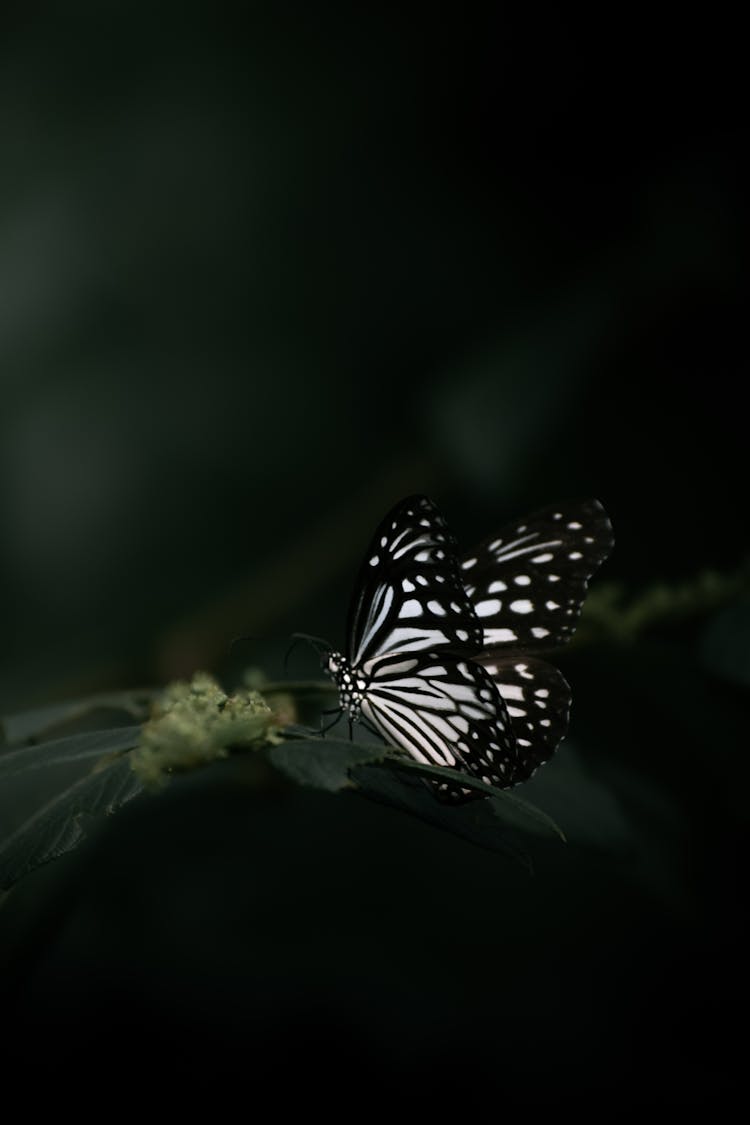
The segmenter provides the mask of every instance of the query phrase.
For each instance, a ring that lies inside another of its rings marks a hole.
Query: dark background
[[[10,17],[0,47],[0,519],[0,707],[7,712],[108,688],[160,683],[203,667],[231,676],[250,662],[278,679],[290,631],[303,629],[340,643],[351,582],[369,534],[390,504],[409,492],[428,491],[466,547],[524,511],[570,496],[597,495],[612,516],[618,547],[601,574],[636,594],[663,580],[677,584],[708,568],[734,573],[747,554],[745,369],[744,224],[738,56],[731,27],[626,27],[458,9],[444,19],[249,9],[240,25],[221,9],[92,7]],[[724,1097],[739,1062],[728,1027],[740,990],[739,860],[747,700],[722,637],[748,668],[731,610],[649,630],[631,647],[601,642],[560,658],[575,690],[568,787],[549,810],[572,833],[568,849],[539,846],[534,879],[504,859],[353,796],[247,794],[215,770],[112,820],[86,849],[30,878],[4,910],[27,955],[14,969],[22,1029],[75,1026],[86,1045],[136,1034],[164,1058],[174,1051],[262,1071],[389,1089],[406,1076],[421,1099],[559,1101],[611,1090],[676,1102]],[[315,658],[295,654],[294,675],[314,674]]]

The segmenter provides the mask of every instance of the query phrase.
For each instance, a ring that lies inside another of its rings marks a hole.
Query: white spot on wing
[[[392,540],[390,549],[393,553],[399,545],[407,536],[411,535],[412,532],[410,528],[405,528],[402,532]]]
[[[504,699],[513,699],[519,701],[523,701],[524,699],[523,689],[519,686],[510,684],[500,683],[498,686],[500,692]]]
[[[497,593],[503,592],[507,590],[507,585],[503,581],[499,580],[495,580],[489,585],[488,589],[488,593],[492,594]]]
[[[486,645],[490,646],[494,644],[517,641],[517,635],[512,629],[506,628],[490,628],[485,630],[484,641]]]
[[[459,733],[445,718],[436,715],[430,712],[424,712],[425,720],[440,733],[443,737],[451,742],[456,742],[459,738]]]
[[[469,733],[469,724],[466,718],[459,714],[454,714],[449,716],[448,717],[448,721],[460,731],[464,733]]]
[[[465,559],[461,564],[463,570],[467,570],[474,566],[477,562],[477,558]]]
[[[540,564],[548,562],[552,560],[554,556],[551,552],[544,552],[536,557],[533,557],[531,561],[536,564]]]
[[[443,606],[437,601],[433,599],[427,603],[427,608],[434,614],[440,616],[444,616],[446,612]]]
[[[402,590],[405,592],[413,592],[416,587],[407,577],[402,580]]]
[[[429,536],[421,535],[408,541],[397,550],[393,552],[394,561],[400,559],[403,555],[412,550],[421,543],[430,544]],[[395,542],[400,542],[404,535],[401,535]],[[420,557],[418,555],[414,557]]]
[[[420,602],[415,599],[409,599],[403,603],[398,615],[400,619],[417,617],[421,616],[423,612],[423,608]]]
[[[510,605],[510,609],[514,612],[520,614],[527,614],[532,612],[534,608],[533,602],[523,599],[514,601]]]
[[[471,703],[475,698],[475,693],[473,687],[468,684],[457,684],[449,682],[441,682],[435,685],[444,695],[455,701]]]
[[[427,649],[433,645],[446,643],[445,633],[436,629],[414,628],[397,628],[393,630],[388,646],[389,650],[402,652],[415,651]]]
[[[411,660],[401,661],[394,663],[380,664],[377,669],[377,675],[399,675],[410,671],[417,665],[418,661],[413,659]],[[371,675],[371,662],[367,662],[364,668]],[[368,671],[368,664],[370,668]]]
[[[475,610],[478,616],[483,617],[491,616],[500,612],[503,603],[498,599],[489,599],[480,602],[475,605]]]
[[[379,562],[379,558],[376,554],[375,556],[371,557],[369,561],[369,565],[374,567],[378,565]]]
[[[533,636],[538,639],[542,639],[543,637],[548,636],[550,631],[542,627],[533,627],[531,631]]]

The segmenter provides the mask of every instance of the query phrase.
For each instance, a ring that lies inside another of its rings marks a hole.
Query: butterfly
[[[554,751],[567,731],[571,690],[561,673],[535,653],[565,643],[574,631],[590,578],[614,545],[610,523],[598,500],[588,500],[541,509],[521,522],[510,525],[463,557],[438,508],[425,496],[411,496],[398,503],[380,522],[362,564],[348,614],[346,652],[326,651],[323,666],[338,688],[340,709],[353,722],[362,721],[394,746],[407,751],[418,763],[452,768],[503,789],[527,779]],[[459,804],[478,794],[451,781],[429,783],[438,799]]]

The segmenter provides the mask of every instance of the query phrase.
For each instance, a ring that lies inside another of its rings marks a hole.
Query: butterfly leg
[[[321,716],[329,715],[333,714],[335,716],[332,721],[325,726],[321,724],[319,731],[320,737],[325,737],[326,732],[336,725],[340,719],[342,712],[342,708],[336,708],[332,709],[321,711]]]

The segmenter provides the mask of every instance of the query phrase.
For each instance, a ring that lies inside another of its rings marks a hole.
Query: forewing
[[[407,751],[416,761],[433,766],[446,766],[459,770],[499,787],[511,785],[516,768],[517,754],[515,739],[505,703],[490,674],[479,664],[440,652],[412,654],[399,653],[367,662],[361,668],[367,683],[361,714],[392,744]],[[447,782],[433,785],[437,797],[455,802],[475,798],[476,794]]]
[[[492,677],[506,705],[517,749],[515,765],[512,780],[513,784],[527,780],[539,766],[549,759],[567,732],[571,699],[570,687],[561,673],[554,667],[541,660],[525,656],[512,657],[504,654],[483,653],[476,658]]]
[[[393,652],[415,652],[449,647],[477,652],[482,642],[482,630],[463,585],[455,542],[436,506],[425,496],[412,496],[396,505],[378,527],[363,563],[350,609],[347,633],[350,659],[355,667],[378,655]]]
[[[589,499],[544,508],[522,521],[506,526],[496,535],[462,558],[461,569],[466,590],[472,601],[484,633],[484,649],[500,649],[510,646],[526,649],[553,647],[569,640],[575,629],[590,578],[609,553],[613,545],[612,529],[605,511],[596,500]]]

